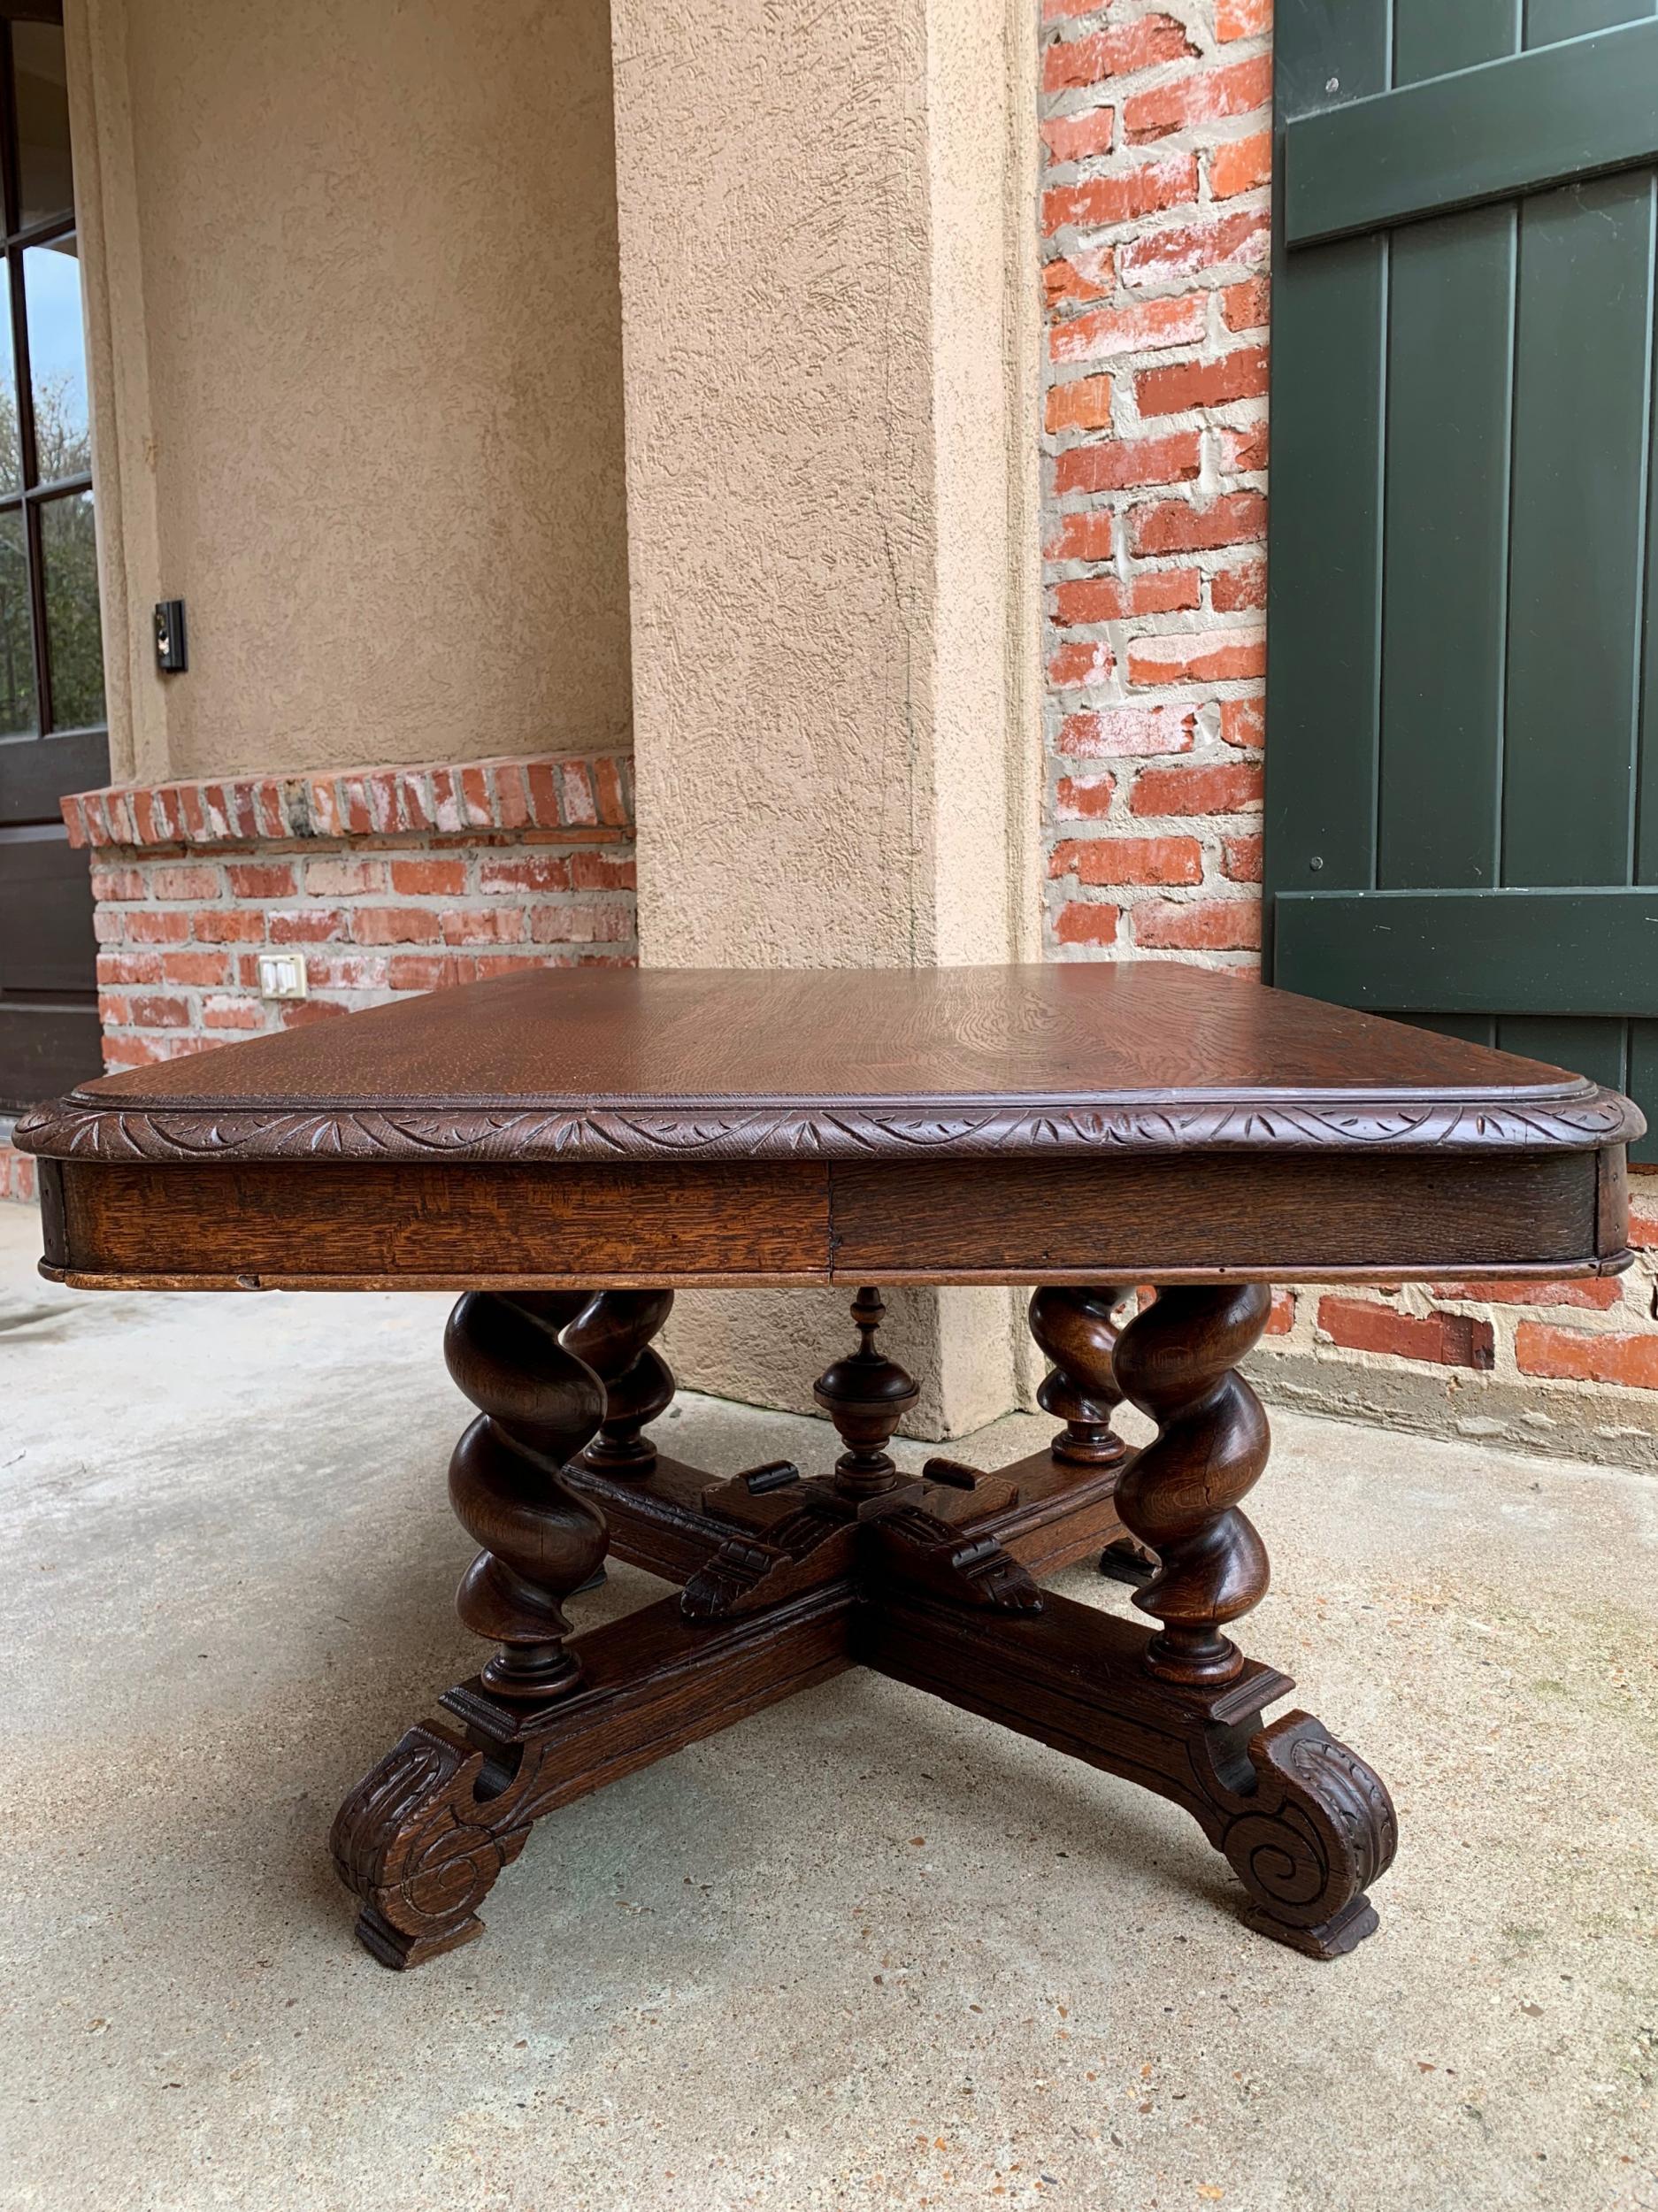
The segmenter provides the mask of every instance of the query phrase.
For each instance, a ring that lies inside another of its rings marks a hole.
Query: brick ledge
[[[406,832],[449,833],[529,829],[587,835],[601,826],[632,833],[631,756],[623,752],[570,756],[491,758],[462,763],[393,765],[113,786],[67,796],[60,803],[72,846],[94,848],[203,847],[310,839],[344,840]]]

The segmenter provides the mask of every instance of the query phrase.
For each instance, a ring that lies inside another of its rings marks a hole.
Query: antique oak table
[[[1378,1924],[1365,1892],[1394,1855],[1395,1815],[1380,1778],[1308,1714],[1263,1715],[1293,1684],[1240,1652],[1225,1632],[1267,1589],[1267,1555],[1240,1502],[1264,1467],[1268,1426],[1239,1365],[1267,1322],[1270,1280],[1595,1276],[1627,1264],[1623,1145],[1643,1125],[1627,1100],[1558,1070],[1175,964],[828,972],[529,972],[96,1081],[21,1123],[16,1141],[40,1156],[48,1275],[77,1286],[173,1289],[457,1289],[446,1356],[478,1414],[453,1453],[450,1496],[480,1549],[457,1602],[494,1655],[366,1776],[337,1816],[332,1847],[373,1955],[408,1967],[480,1934],[479,1905],[541,1816],[853,1664],[870,1666],[1154,1790],[1187,1809],[1238,1874],[1254,1928],[1319,1957],[1347,1951]],[[670,1462],[645,1434],[674,1388],[654,1343],[679,1286],[853,1285],[859,1343],[815,1387],[845,1447],[832,1476],[805,1480],[786,1462],[724,1475]],[[1029,1325],[1052,1365],[1040,1402],[1063,1425],[1047,1450],[990,1474],[937,1457],[907,1478],[886,1450],[917,1387],[878,1347],[881,1285],[1035,1285]],[[573,1638],[564,1601],[595,1577],[609,1548],[681,1586],[680,1594]],[[1041,1591],[1038,1576],[1103,1547],[1155,1630]],[[1155,1440],[1132,1454],[1111,1427],[1125,1396],[1156,1422]],[[1113,1311],[1141,1285],[1159,1287],[1117,1333]]]

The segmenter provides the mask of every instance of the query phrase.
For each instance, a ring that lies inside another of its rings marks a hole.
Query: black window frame
[[[0,240],[10,310],[12,361],[19,435],[20,490],[0,493],[0,518],[21,513],[30,618],[37,736],[107,730],[107,694],[105,716],[92,723],[61,725],[55,719],[42,547],[42,512],[50,503],[93,491],[91,469],[42,484],[39,479],[24,273],[24,251],[77,234],[75,209],[25,227],[19,221],[21,188],[19,139],[11,24],[17,21],[63,25],[62,4],[7,4],[0,0]]]

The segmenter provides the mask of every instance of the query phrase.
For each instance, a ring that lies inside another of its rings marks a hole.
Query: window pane
[[[24,282],[31,387],[35,409],[38,481],[44,483],[90,470],[89,421],[77,246],[72,235],[24,252]]]
[[[17,22],[12,27],[18,120],[21,228],[73,211],[73,193],[64,34],[60,25]]]
[[[21,513],[13,511],[0,515],[0,734],[9,735],[34,731],[37,724],[29,596]]]
[[[81,492],[42,504],[41,511],[47,638],[53,724],[59,729],[100,725],[105,718],[93,498],[90,492]]]
[[[15,372],[11,330],[11,303],[5,257],[0,253],[0,493],[16,492],[22,484]]]

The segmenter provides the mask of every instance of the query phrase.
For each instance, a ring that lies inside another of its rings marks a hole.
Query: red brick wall
[[[1262,782],[1270,64],[1265,6],[1215,0],[1126,18],[1119,8],[1047,0],[1043,73],[1045,291],[1050,375],[1046,417],[1046,626],[1048,694],[1048,941],[1062,957],[1199,952],[1230,965],[1254,965],[1258,942]]]
[[[1263,779],[1270,150],[1270,0],[1174,0],[1132,12],[1117,0],[1044,0],[1042,36],[1043,266],[1048,368],[1045,432],[1048,946],[1055,958],[1194,957],[1252,972],[1258,965]],[[1446,1282],[1396,1293],[1307,1289],[1279,1294],[1267,1344],[1306,1402],[1410,1415],[1412,1383],[1424,1419],[1658,1463],[1651,1393],[1658,1389],[1658,1179],[1635,1179],[1638,1266],[1621,1280],[1534,1288]]]
[[[95,895],[99,1001],[107,1068],[142,1065],[246,1036],[330,1018],[388,999],[525,966],[636,960],[631,765],[624,756],[496,761],[107,789],[65,802],[73,842],[88,847]],[[295,1002],[259,996],[257,953],[279,949],[304,954],[311,995]],[[34,1163],[0,1146],[0,1196],[33,1196]]]

